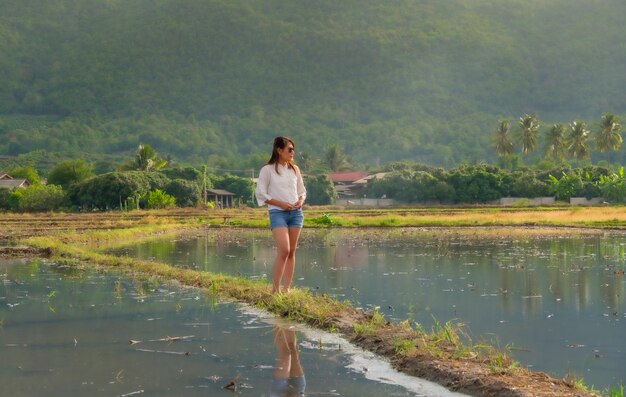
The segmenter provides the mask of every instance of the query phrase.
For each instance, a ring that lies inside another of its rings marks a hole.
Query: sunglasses
[[[295,148],[291,147],[287,149],[289,153],[291,153],[295,152]]]

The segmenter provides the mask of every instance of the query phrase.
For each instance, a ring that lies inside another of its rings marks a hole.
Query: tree
[[[539,123],[536,117],[527,114],[519,118],[520,136],[520,140],[522,147],[522,153],[526,155],[527,154],[535,149],[537,141],[537,132],[539,128]]]
[[[554,124],[548,131],[546,135],[545,142],[544,155],[553,159],[556,161],[561,161],[565,158],[566,142],[565,134],[566,132],[566,126],[562,124]]]
[[[127,171],[125,172],[113,172],[97,176],[71,186],[69,193],[70,198],[73,204],[90,209],[99,209],[103,210],[119,208],[127,201],[132,201],[137,202],[142,198],[146,197],[148,192],[158,189],[165,190],[165,188],[170,181],[167,177],[159,173],[144,172],[136,171]]]
[[[334,172],[342,170],[348,167],[349,164],[345,155],[339,147],[338,145],[332,145],[327,148],[325,155],[325,161],[330,170]]]
[[[586,123],[579,121],[575,121],[570,124],[570,129],[568,139],[567,138],[568,144],[567,150],[569,155],[577,159],[585,159],[589,157],[589,145],[588,141],[590,136],[590,132],[587,128]]]
[[[609,113],[604,113],[599,126],[600,127],[595,139],[595,143],[597,148],[601,153],[609,150],[618,151],[622,143],[621,128],[618,117],[616,115]]]
[[[143,171],[155,171],[160,169],[164,167],[168,162],[160,159],[154,149],[149,145],[140,144],[136,152],[134,165],[136,170]]]
[[[40,183],[40,177],[35,169],[31,166],[19,166],[17,167],[12,167],[7,171],[10,176],[14,178],[18,178],[27,179],[31,185],[35,185]]]
[[[511,125],[509,120],[503,119],[496,130],[496,142],[495,146],[496,152],[501,157],[513,154],[514,144],[511,139],[510,133],[510,129]]]
[[[166,193],[174,197],[178,206],[185,207],[195,206],[201,199],[201,186],[195,181],[183,179],[175,179],[169,182],[165,188],[165,193]]]
[[[307,192],[307,198],[306,203],[314,205],[323,205],[332,204],[336,198],[337,195],[332,182],[327,175],[319,175],[317,176],[309,177],[304,180]]]
[[[60,186],[64,189],[67,190],[70,185],[87,179],[93,176],[93,166],[80,159],[74,160],[64,160],[52,169],[48,177],[48,183]]]

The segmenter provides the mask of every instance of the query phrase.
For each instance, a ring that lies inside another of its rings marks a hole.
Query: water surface
[[[56,266],[39,260],[0,260],[0,394],[8,396],[199,396],[234,395],[225,387],[233,378],[237,387],[235,395],[270,396],[280,347],[278,335],[292,335],[297,346],[298,356],[306,381],[305,395],[336,396],[456,396],[442,387],[392,371],[388,364],[351,346],[338,337],[297,325],[278,322],[270,317],[233,303],[220,303],[196,289],[130,279],[112,274]]]
[[[614,233],[591,235],[566,232],[536,237],[529,236],[511,237],[492,233],[412,229],[334,230],[305,230],[297,254],[296,284],[318,293],[327,293],[369,309],[376,307],[388,318],[402,320],[410,318],[430,330],[434,321],[461,321],[474,342],[485,339],[498,346],[511,348],[515,359],[535,370],[545,371],[559,377],[567,376],[584,377],[586,383],[600,389],[626,382],[626,331],[625,286],[626,240],[624,234]],[[121,254],[164,261],[179,266],[256,278],[268,278],[274,256],[274,244],[268,231],[229,230],[217,232],[210,231],[196,238],[154,242],[116,251]]]

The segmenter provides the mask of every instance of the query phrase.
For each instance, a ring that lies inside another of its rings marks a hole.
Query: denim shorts
[[[304,217],[302,209],[293,210],[287,211],[273,209],[269,211],[270,225],[270,229],[277,227],[285,227],[302,228],[303,226]]]

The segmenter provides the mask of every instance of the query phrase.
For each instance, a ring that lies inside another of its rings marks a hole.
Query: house
[[[216,207],[221,208],[227,208],[233,207],[233,199],[236,193],[229,192],[225,190],[219,189],[206,189],[206,195],[208,201],[213,201],[216,205]]]
[[[367,198],[363,192],[368,183],[373,180],[383,179],[388,174],[383,172],[372,174],[362,171],[355,171],[351,172],[343,172],[331,173],[329,177],[333,183],[338,196],[335,203],[339,205],[354,206],[381,207],[385,207],[394,205],[394,200],[387,198],[385,194],[381,197],[375,197]]]
[[[364,186],[363,184],[355,184],[355,182],[368,176],[368,172],[364,171],[350,171],[348,172],[333,172],[329,174],[329,178],[332,182],[339,198],[354,197],[359,194]]]
[[[0,172],[0,180],[8,180],[13,179],[10,175],[6,173]]]
[[[27,179],[0,179],[0,188],[12,189],[17,188],[25,188],[31,185],[30,184]]]

